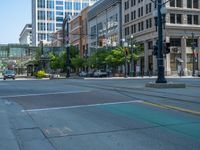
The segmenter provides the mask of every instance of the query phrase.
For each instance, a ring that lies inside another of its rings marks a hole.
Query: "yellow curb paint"
[[[162,106],[162,104],[158,104],[150,102],[145,101],[142,103],[148,105],[161,108],[166,109],[171,109],[183,112],[188,113],[195,115],[196,115],[200,116],[200,112],[187,109],[179,107],[168,105],[163,104]]]

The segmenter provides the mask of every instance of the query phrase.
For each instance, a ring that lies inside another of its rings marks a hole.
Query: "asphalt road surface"
[[[46,80],[24,81],[0,81],[0,116],[1,122],[0,129],[1,133],[0,140],[0,149],[3,150],[60,150],[200,150],[200,94],[199,96],[200,83],[200,79],[169,79],[170,81],[186,83],[187,87],[183,89],[157,89],[147,88],[144,86],[146,82],[154,81],[154,79],[108,80],[99,79],[97,80]],[[5,113],[8,119],[1,119]],[[2,130],[6,127],[6,130]]]

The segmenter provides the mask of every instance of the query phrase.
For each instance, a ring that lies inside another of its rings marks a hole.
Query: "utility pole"
[[[158,20],[157,18],[158,30],[158,53],[157,57],[158,73],[158,77],[156,81],[156,83],[167,83],[166,78],[165,80],[164,69],[165,71],[164,66],[163,51],[163,25],[162,27],[163,23],[163,20],[161,12],[162,4],[163,6],[162,0],[158,0],[157,6]]]

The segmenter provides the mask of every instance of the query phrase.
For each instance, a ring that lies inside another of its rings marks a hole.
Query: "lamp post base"
[[[164,71],[164,67],[159,67],[158,72],[158,79],[157,77],[156,83],[167,83],[167,80],[165,78]]]

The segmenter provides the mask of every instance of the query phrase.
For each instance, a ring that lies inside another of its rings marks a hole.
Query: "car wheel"
[[[6,80],[6,78],[3,78],[3,80]]]

